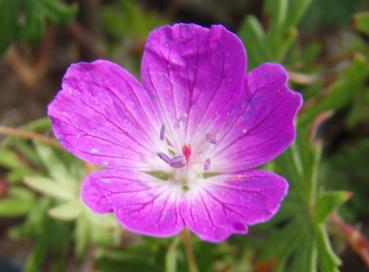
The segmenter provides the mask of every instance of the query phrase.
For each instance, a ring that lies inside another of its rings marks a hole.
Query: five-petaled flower
[[[277,64],[266,63],[246,73],[246,51],[238,37],[219,25],[204,28],[194,24],[178,24],[158,28],[151,33],[145,46],[141,69],[141,83],[125,70],[113,63],[101,60],[90,63],[78,63],[71,66],[64,77],[61,90],[49,106],[48,113],[52,121],[53,133],[65,149],[82,159],[105,168],[86,177],[81,188],[82,200],[96,213],[115,213],[117,219],[126,229],[142,234],[163,237],[175,235],[186,226],[203,240],[218,242],[235,233],[246,234],[248,226],[268,220],[275,214],[287,192],[288,185],[284,178],[266,171],[252,169],[273,159],[287,148],[295,138],[294,118],[302,103],[301,96],[287,87],[288,76],[283,67]]]

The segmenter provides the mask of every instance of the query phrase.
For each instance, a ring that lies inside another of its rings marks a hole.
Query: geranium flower
[[[246,54],[244,46],[237,36],[218,24],[207,28],[192,24],[177,24],[158,28],[151,33],[145,46],[141,69],[141,83],[120,66],[105,60],[73,64],[67,71],[63,79],[62,88],[48,108],[54,134],[64,148],[81,159],[105,168],[86,177],[82,186],[81,196],[86,205],[97,213],[115,213],[117,219],[125,229],[147,235],[165,237],[177,235],[185,226],[204,240],[218,242],[235,233],[246,234],[249,226],[266,221],[275,214],[287,192],[288,184],[284,178],[266,171],[253,169],[273,159],[287,148],[295,138],[294,118],[302,102],[301,96],[287,87],[288,76],[282,65],[266,63],[246,73]]]

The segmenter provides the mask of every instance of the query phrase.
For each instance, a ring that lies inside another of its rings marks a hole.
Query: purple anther
[[[180,168],[186,165],[186,160],[184,156],[182,155],[177,155],[170,159],[170,163],[169,163],[171,167],[176,168]]]
[[[210,166],[211,162],[209,158],[205,160],[204,165],[204,171],[208,171],[210,168]]]
[[[207,141],[208,141],[212,144],[216,144],[217,142],[217,140],[213,134],[207,133],[205,136]]]
[[[170,165],[171,161],[170,157],[164,153],[162,152],[158,152],[157,155],[165,162]]]
[[[164,140],[165,132],[165,126],[163,123],[160,130],[160,140]]]

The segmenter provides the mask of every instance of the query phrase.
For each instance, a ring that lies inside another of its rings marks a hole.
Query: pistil
[[[192,151],[191,146],[192,145],[187,144],[183,145],[182,150],[182,152],[187,162],[190,160],[191,155]]]

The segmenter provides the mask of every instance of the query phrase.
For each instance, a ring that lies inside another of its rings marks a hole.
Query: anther
[[[165,132],[165,126],[163,123],[160,130],[160,140],[164,140]]]
[[[168,157],[165,153],[161,152],[158,152],[157,154],[159,157],[160,158],[165,162],[168,164],[170,164],[171,160],[169,156]]]
[[[170,163],[169,163],[171,167],[176,168],[180,168],[186,165],[186,160],[184,156],[183,155],[180,155],[176,156],[170,159]]]
[[[210,168],[210,166],[211,162],[209,158],[205,160],[204,165],[204,171],[208,171]]]
[[[206,140],[212,144],[216,144],[217,142],[217,140],[213,134],[207,133],[205,136]]]

